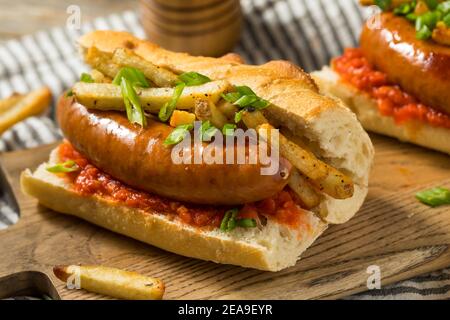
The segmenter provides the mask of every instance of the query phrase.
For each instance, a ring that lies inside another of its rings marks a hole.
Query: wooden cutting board
[[[42,271],[50,276],[63,299],[96,299],[104,297],[79,290],[67,290],[62,283],[53,276],[51,269],[55,264],[100,264],[137,271],[148,275],[162,278],[167,285],[165,299],[289,299],[338,298],[367,290],[368,266],[376,265],[381,268],[382,286],[418,275],[450,266],[450,205],[432,209],[418,202],[414,197],[415,192],[433,186],[450,186],[450,157],[445,155],[374,135],[373,140],[376,147],[376,159],[372,174],[369,194],[363,207],[357,215],[346,224],[331,226],[294,267],[277,273],[264,272],[191,259],[169,253],[126,237],[110,232],[73,217],[58,214],[38,205],[35,200],[20,193],[18,178],[21,171],[27,167],[33,168],[46,159],[52,146],[45,146],[36,149],[2,154],[0,162],[19,205],[21,216],[17,224],[0,232],[0,277],[15,272],[31,270]]]

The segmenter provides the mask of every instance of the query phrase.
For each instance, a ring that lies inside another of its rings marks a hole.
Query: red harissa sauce
[[[450,115],[423,104],[419,102],[413,97],[402,90],[399,86],[390,84],[385,73],[375,70],[374,68],[365,57],[361,49],[357,48],[348,48],[342,56],[334,59],[332,65],[335,71],[340,74],[343,80],[349,83],[377,100],[378,108],[379,112],[383,115],[393,117],[396,123],[400,124],[410,120],[416,120],[430,124],[432,126],[450,129]]]
[[[171,215],[190,225],[197,227],[203,227],[211,229],[219,227],[226,211],[231,208],[223,207],[189,204],[176,201],[145,192],[139,191],[127,186],[94,166],[68,142],[63,142],[60,146],[58,155],[61,162],[73,159],[81,169],[75,172],[59,174],[66,176],[73,185],[75,191],[84,196],[94,195],[122,203],[129,207],[150,211],[155,211]],[[238,218],[251,218],[259,220],[261,216],[270,216],[279,222],[294,228],[304,227],[306,230],[310,230],[305,211],[298,206],[295,198],[290,189],[286,189],[273,197],[259,202],[245,205],[239,210]]]

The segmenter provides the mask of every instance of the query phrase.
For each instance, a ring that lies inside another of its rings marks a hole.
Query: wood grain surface
[[[363,207],[355,217],[346,224],[331,226],[313,246],[308,249],[296,266],[277,273],[264,272],[192,259],[165,252],[156,248],[94,226],[76,218],[58,214],[38,205],[35,200],[24,195],[19,191],[18,176],[25,167],[34,167],[47,158],[49,150],[54,146],[46,146],[33,150],[21,151],[2,155],[0,161],[20,205],[21,217],[17,224],[0,232],[1,255],[0,264],[0,276],[26,270],[42,271],[51,277],[63,299],[99,299],[104,297],[79,290],[68,290],[50,272],[55,264],[101,264],[140,272],[147,275],[162,278],[167,285],[165,299],[221,299],[225,298],[242,299],[287,299],[338,298],[367,290],[367,266],[374,265],[380,266],[383,286],[424,273],[450,266],[450,207],[428,208],[413,197],[416,191],[435,186],[450,186],[450,160],[448,156],[378,136],[372,135],[376,150],[376,159],[372,174],[369,195]]]
[[[39,30],[65,25],[68,15],[66,11],[68,6],[73,5],[78,5],[81,10],[81,22],[90,21],[96,17],[131,9],[138,9],[138,0],[47,0],[43,1],[29,0],[21,0],[17,1],[11,0],[0,0],[0,41],[6,40],[35,32]]]

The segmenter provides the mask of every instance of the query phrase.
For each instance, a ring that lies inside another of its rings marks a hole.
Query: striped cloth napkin
[[[345,47],[357,45],[361,25],[370,13],[367,9],[360,8],[355,0],[242,0],[244,15],[244,28],[241,41],[235,51],[249,63],[260,64],[272,59],[288,59],[303,67],[307,71],[315,70],[328,63],[332,57],[339,55]],[[91,22],[84,22],[79,30],[60,28],[42,31],[0,44],[0,98],[6,97],[13,92],[26,92],[44,85],[50,87],[55,98],[79,79],[80,74],[88,69],[80,59],[75,44],[80,35],[95,29],[108,29],[129,31],[139,37],[146,37],[136,13],[131,11],[121,13],[98,18]],[[377,290],[372,290],[348,299],[441,299],[450,298],[450,269],[419,277]],[[0,139],[0,152],[33,147],[60,139],[61,135],[54,121],[54,102],[53,107],[45,116],[28,118],[3,134]],[[12,224],[18,220],[17,212],[0,190],[0,229]]]

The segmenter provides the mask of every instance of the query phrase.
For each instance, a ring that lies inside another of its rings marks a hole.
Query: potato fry
[[[15,124],[31,116],[42,113],[50,104],[52,96],[50,90],[46,87],[35,90],[27,94],[22,95],[20,94],[16,94],[0,102],[0,134],[1,134]]]
[[[206,100],[200,99],[195,102],[195,114],[198,119],[204,121],[208,120],[217,128],[221,128],[228,122],[226,117],[222,113],[216,106],[213,102]]]
[[[289,140],[283,135],[279,133],[278,147],[281,155],[285,158],[304,175],[310,179],[310,183],[320,191],[325,193],[337,199],[343,199],[351,197],[353,194],[354,188],[352,180],[338,170],[328,165],[322,161],[316,158],[314,154],[301,147]],[[247,127],[252,128],[256,128],[259,134],[269,141],[267,134],[270,129],[274,129],[259,110],[254,112],[244,112],[242,119]]]
[[[87,52],[85,56],[85,60],[93,69],[97,69],[99,71],[103,74],[112,79],[116,76],[120,69],[120,66],[112,62],[112,54],[102,52],[95,47],[90,47]]]
[[[16,93],[14,93],[14,94],[7,98],[2,100],[0,100],[0,113],[2,113],[6,111],[16,104],[22,99],[23,99],[23,95]]]
[[[175,86],[178,79],[177,75],[170,71],[166,69],[159,67],[135,54],[130,50],[120,48],[115,50],[112,58],[112,62],[120,66],[128,67],[132,67],[137,69],[143,72],[145,76],[153,82],[160,87],[171,87]]]
[[[300,173],[297,169],[293,169],[289,178],[288,186],[296,193],[299,198],[308,209],[314,208],[319,205],[321,200],[320,196],[317,192],[309,183],[308,179]]]
[[[111,83],[111,79],[107,77],[105,77],[105,75],[98,70],[96,69],[92,69],[90,73],[91,76],[95,83]]]
[[[217,105],[218,110],[223,114],[230,120],[233,120],[234,122],[234,118],[235,114],[238,110],[237,106],[236,106],[229,102],[223,99],[222,101],[221,99]]]
[[[162,299],[165,290],[165,286],[163,282],[156,278],[147,277],[135,272],[131,272],[118,269],[100,266],[88,266],[66,265],[62,265],[53,267],[53,272],[57,278],[73,286],[79,285],[79,289],[84,289],[90,292],[107,295],[115,298],[133,300],[157,300]]]
[[[124,111],[125,107],[120,87],[112,84],[96,83],[89,83],[77,82],[72,89],[72,90],[78,102],[91,109]],[[200,86],[186,87],[177,102],[176,109],[189,110],[193,110],[195,106],[195,100],[204,99],[216,103],[221,98],[220,94],[228,89],[230,86],[229,82],[223,80],[210,82]],[[164,104],[172,99],[174,88],[151,88],[141,89],[137,88],[137,93],[140,98],[141,104],[145,111],[152,113],[157,113]]]

